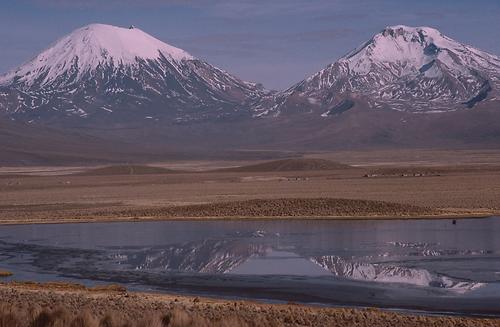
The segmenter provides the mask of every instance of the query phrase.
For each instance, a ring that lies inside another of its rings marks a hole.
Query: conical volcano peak
[[[43,121],[58,121],[75,120],[78,125],[83,121],[96,122],[110,121],[119,124],[132,124],[145,119],[156,122],[163,121],[179,123],[248,115],[250,105],[267,92],[253,84],[244,81],[202,60],[193,57],[185,51],[163,42],[135,27],[119,27],[101,24],[92,24],[78,29],[59,40],[32,60],[0,78],[0,108],[14,108],[16,117],[20,119]]]
[[[76,73],[77,79],[86,74],[94,72],[97,67],[108,66],[129,66],[137,64],[139,60],[155,60],[161,57],[171,61],[191,60],[195,58],[183,50],[170,45],[159,40],[137,28],[125,28],[102,24],[91,24],[78,29],[60,39],[33,59],[0,79],[0,84],[8,84],[14,81],[29,87],[34,84],[43,85],[50,83],[61,76],[68,75],[73,77]]]
[[[189,59],[193,57],[183,50],[170,45],[157,39],[138,28],[132,25],[132,28],[124,28],[110,25],[100,24],[92,24],[78,29],[63,39],[71,42],[74,47],[79,47],[83,50],[91,51],[96,50],[105,50],[108,57],[112,57],[127,62],[131,62],[137,58],[148,59],[154,59],[158,57],[160,52],[164,55],[172,58],[176,60]],[[98,52],[93,54],[100,54]]]

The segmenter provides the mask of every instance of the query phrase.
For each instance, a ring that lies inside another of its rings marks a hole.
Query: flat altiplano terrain
[[[472,149],[450,150],[424,149],[400,149],[396,150],[386,149],[368,149],[364,151],[355,150],[349,151],[341,151],[306,154],[305,157],[310,157],[328,159],[352,165],[367,166],[371,167],[378,166],[403,166],[423,166],[427,167],[431,166],[462,166],[473,165],[477,166],[492,165],[498,165],[500,162],[500,151],[495,149]]]
[[[286,217],[290,216],[317,217],[396,217],[491,215],[500,213],[500,166],[495,166],[497,153],[465,154],[462,162],[449,163],[455,158],[448,152],[439,157],[437,152],[425,153],[425,163],[412,161],[410,156],[393,156],[395,163],[388,165],[377,164],[381,158],[374,158],[372,166],[361,165],[368,158],[361,154],[345,156],[348,163],[355,167],[329,170],[265,171],[216,171],[217,168],[230,167],[220,162],[218,166],[203,162],[187,164],[170,163],[154,164],[171,170],[142,170],[137,168],[133,171],[147,171],[147,174],[131,174],[126,168],[99,170],[99,174],[92,174],[92,169],[78,168],[76,174],[65,174],[72,169],[67,168],[42,169],[52,173],[44,176],[23,175],[13,171],[0,176],[0,221],[7,223],[66,221],[70,220],[155,219],[202,217],[205,211],[207,217]],[[287,210],[270,210],[283,205],[283,199],[293,199],[298,200],[286,206]],[[315,202],[322,199],[333,200],[319,210]],[[352,203],[346,203],[343,199],[357,200],[365,209],[359,210]],[[192,171],[175,171],[177,167],[191,167]],[[196,167],[211,167],[212,171],[199,171]],[[53,175],[56,169],[62,171],[65,175]],[[336,154],[323,154],[332,159]],[[218,211],[216,204],[226,208]],[[310,206],[310,211],[300,210]],[[436,164],[429,161],[433,156]],[[101,173],[111,171],[109,175]]]

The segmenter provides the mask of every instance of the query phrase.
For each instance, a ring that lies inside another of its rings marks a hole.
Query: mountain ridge
[[[37,127],[60,131],[56,135],[77,133],[130,146],[129,152],[139,149],[162,155],[173,149],[180,152],[258,150],[322,151],[339,149],[405,147],[495,147],[500,141],[500,58],[456,41],[431,28],[399,25],[385,28],[359,47],[325,68],[285,90],[277,92],[266,90],[258,84],[244,81],[181,50],[154,38],[136,28],[130,29],[100,24],[83,27],[64,37],[27,64],[0,77],[0,121],[16,121],[30,127],[18,127],[32,136],[24,144],[30,144]],[[132,39],[151,46],[138,49],[128,42]],[[83,61],[76,54],[84,49],[89,49]],[[47,56],[54,47],[61,56]],[[104,30],[103,35],[93,35]],[[48,59],[40,62],[36,58]]]

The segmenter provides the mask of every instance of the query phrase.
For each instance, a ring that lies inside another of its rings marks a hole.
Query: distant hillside
[[[23,165],[36,165],[59,164],[63,163],[68,164],[78,164],[82,163],[91,164],[116,161],[124,161],[133,156],[129,153],[125,154],[118,149],[126,147],[124,143],[115,140],[111,141],[107,139],[83,134],[75,131],[59,130],[44,126],[13,121],[0,116],[0,166]]]
[[[304,159],[286,159],[266,162],[258,164],[223,169],[219,171],[246,172],[261,172],[284,171],[303,171],[328,170],[349,169],[354,167],[345,164],[323,159]]]

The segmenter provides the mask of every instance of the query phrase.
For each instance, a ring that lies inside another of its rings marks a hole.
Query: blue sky
[[[81,26],[96,22],[124,26],[133,24],[162,40],[179,47],[246,80],[262,82],[268,88],[283,89],[317,71],[365,41],[386,26],[402,24],[414,26],[433,26],[451,37],[500,56],[500,0],[229,0],[0,0],[0,72],[5,72],[29,59],[60,37]]]

